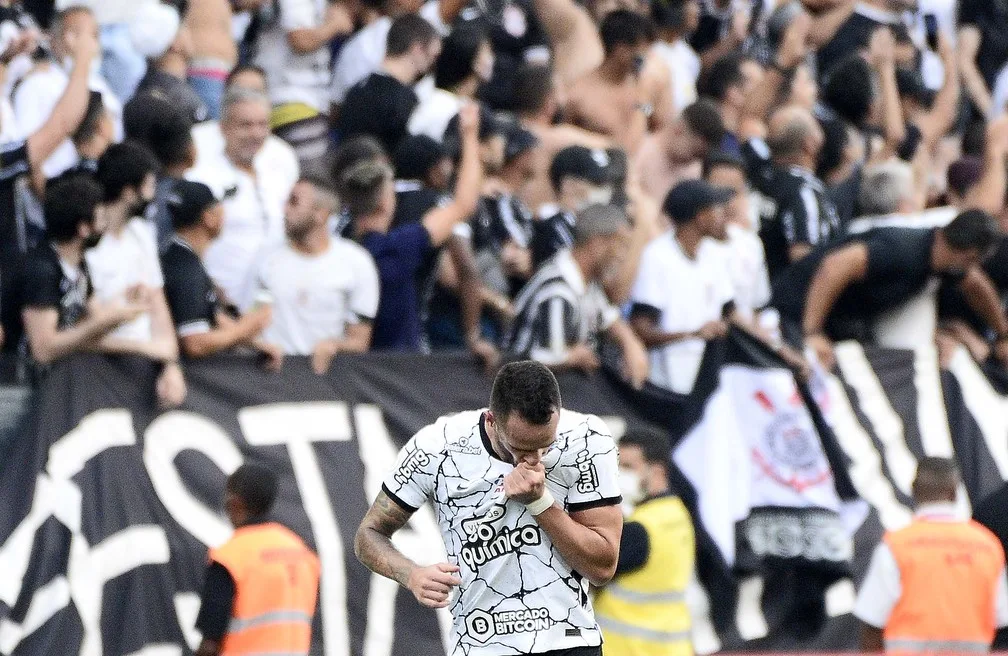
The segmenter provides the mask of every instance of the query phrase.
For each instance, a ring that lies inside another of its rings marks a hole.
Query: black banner
[[[186,365],[189,395],[182,409],[160,414],[153,408],[153,366],[138,360],[83,355],[58,364],[7,442],[0,470],[0,655],[163,656],[189,654],[200,638],[193,630],[209,545],[225,541],[231,531],[221,511],[225,476],[246,459],[273,467],[282,478],[276,516],[319,552],[324,569],[312,653],[330,656],[426,656],[442,654],[450,618],[421,608],[407,592],[367,571],[353,556],[352,541],[358,524],[402,444],[416,431],[441,415],[486,406],[493,379],[465,355],[404,356],[373,355],[338,358],[328,376],[315,376],[304,359],[289,358],[281,374],[270,374],[239,358],[218,358]],[[948,449],[958,455],[969,496],[974,503],[1001,485],[1008,457],[999,396],[988,404],[997,415],[979,416],[976,399],[984,378],[964,364],[928,388],[908,353],[838,350],[842,373],[825,414],[832,419],[856,489],[875,509],[855,538],[855,584],[885,524],[893,527],[909,516],[906,471],[936,443],[935,425],[921,423],[943,389],[953,430]],[[697,615],[697,649],[822,650],[851,648],[857,643],[849,600],[825,604],[831,619],[824,627],[795,626],[786,610],[787,576],[764,582],[735,581],[701,552],[699,562],[713,617]],[[632,394],[613,378],[566,373],[559,375],[565,407],[602,416],[618,438],[627,425],[647,419],[683,436],[702,413],[687,397]],[[395,541],[408,555],[424,562],[437,561],[442,544],[430,510],[419,511]],[[10,395],[14,411],[21,400]]]

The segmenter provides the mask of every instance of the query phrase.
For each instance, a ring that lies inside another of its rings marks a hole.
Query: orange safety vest
[[[991,532],[976,522],[940,521],[918,518],[908,527],[886,535],[885,541],[891,551],[899,570],[902,593],[883,632],[887,654],[958,654],[987,653],[995,634],[996,593],[998,580],[1005,566],[1005,556],[1001,544]]]
[[[235,582],[235,595],[231,619],[221,649],[221,656],[237,656],[267,653],[286,656],[304,656],[310,649],[312,620],[316,608],[320,571],[319,559],[296,534],[275,522],[238,528],[228,543],[209,551],[210,560],[222,564],[228,571]]]

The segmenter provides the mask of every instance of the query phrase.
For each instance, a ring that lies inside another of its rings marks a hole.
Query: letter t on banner
[[[322,441],[351,441],[352,433],[347,404],[332,402],[263,405],[242,409],[237,416],[246,441],[253,446],[287,445],[304,507],[312,527],[319,556],[322,562],[321,587],[322,626],[326,656],[344,656],[350,653],[346,595],[345,556],[339,526],[312,443]]]

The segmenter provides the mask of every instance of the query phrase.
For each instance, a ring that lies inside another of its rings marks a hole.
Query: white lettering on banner
[[[57,576],[45,585],[35,591],[26,614],[24,621],[18,624],[7,618],[0,619],[0,653],[10,654],[23,639],[39,628],[54,615],[70,604],[70,592],[68,580],[63,576]]]
[[[369,504],[377,497],[385,475],[394,468],[398,449],[392,440],[379,407],[372,404],[359,404],[353,409],[361,461],[364,465],[364,486]],[[391,656],[395,632],[395,603],[399,587],[395,582],[375,574],[371,578],[366,630],[363,651],[364,656]],[[441,536],[429,505],[424,505],[411,517],[409,527],[413,529],[400,531],[393,536],[393,544],[408,557],[422,564],[444,561],[446,557]],[[449,609],[439,609],[437,615],[446,653],[450,653],[452,619]]]
[[[741,637],[747,641],[759,639],[766,637],[770,631],[762,609],[762,599],[764,584],[763,578],[759,576],[751,576],[743,580],[739,587],[738,599],[736,611],[736,626]]]
[[[54,478],[68,479],[80,472],[90,459],[111,447],[135,445],[136,439],[131,413],[123,409],[104,409],[95,412],[87,416],[72,430],[50,447],[47,465],[47,469]]]
[[[145,433],[144,462],[155,492],[173,518],[197,539],[209,547],[215,547],[225,542],[232,533],[232,528],[219,512],[206,506],[189,492],[180,475],[174,461],[181,452],[187,450],[199,451],[214,463],[225,475],[229,475],[243,463],[242,455],[232,440],[218,425],[202,416],[187,412],[174,411],[161,416],[151,423]]]
[[[322,569],[320,590],[325,650],[326,656],[343,656],[350,654],[344,548],[338,523],[313,446],[315,441],[349,441],[352,437],[347,404],[339,402],[317,402],[313,403],[283,403],[244,408],[238,412],[239,422],[246,440],[253,446],[287,445],[305,511],[311,524],[319,557],[325,565]]]
[[[201,641],[201,633],[195,626],[201,603],[200,596],[189,591],[175,594],[174,601],[175,611],[186,642],[191,650],[195,651]]]

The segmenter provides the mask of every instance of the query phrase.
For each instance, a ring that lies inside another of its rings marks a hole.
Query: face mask
[[[611,202],[613,191],[610,187],[598,187],[589,191],[582,206],[577,210],[580,211],[592,205],[606,205]]]
[[[618,485],[624,501],[632,505],[638,504],[645,496],[641,479],[636,473],[630,470],[620,468],[618,475]]]

